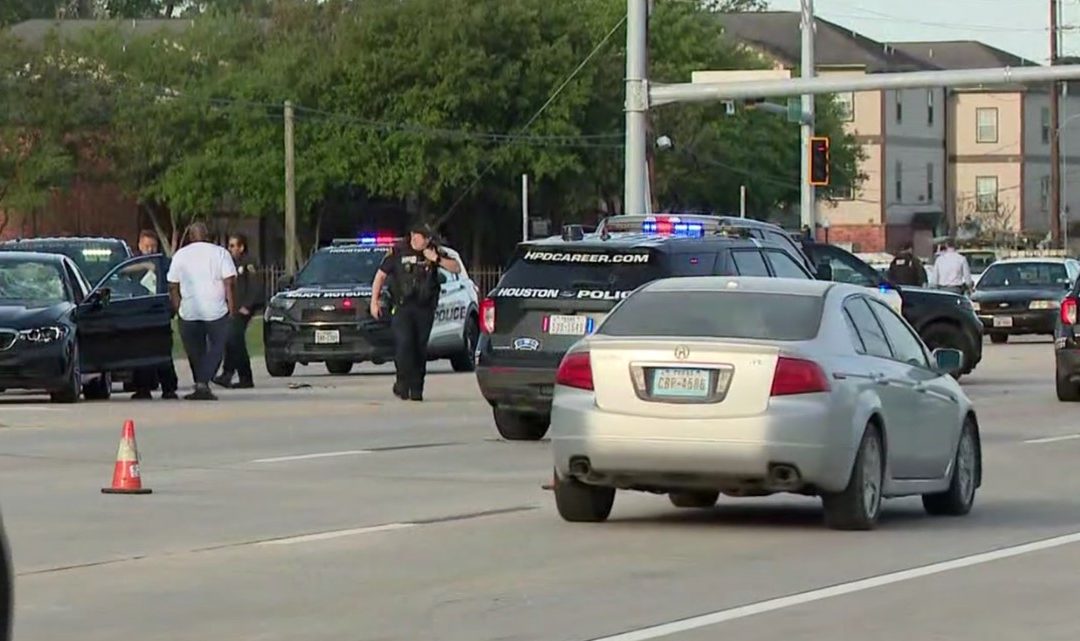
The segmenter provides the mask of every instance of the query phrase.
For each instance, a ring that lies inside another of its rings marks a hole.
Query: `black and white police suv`
[[[355,363],[369,361],[378,364],[394,360],[394,343],[388,315],[381,321],[370,317],[371,283],[384,258],[400,239],[388,236],[366,236],[358,239],[340,239],[315,253],[299,273],[270,301],[265,310],[263,331],[265,362],[269,375],[277,377],[292,376],[296,365],[323,362],[331,374],[348,374]],[[440,269],[441,293],[428,347],[429,360],[449,358],[455,371],[473,371],[478,333],[478,291],[463,266],[459,275]],[[443,250],[461,262],[458,252],[444,246]],[[389,305],[388,292],[384,290],[384,307]]]
[[[764,239],[744,228],[731,229],[677,216],[619,216],[619,230],[602,225],[596,234],[583,235],[580,229],[566,228],[562,236],[519,244],[516,255],[495,288],[480,305],[481,336],[478,348],[477,378],[482,394],[493,408],[495,422],[501,436],[509,440],[538,440],[547,432],[556,370],[566,351],[584,335],[591,333],[616,304],[642,285],[659,278],[716,275],[734,275],[814,279],[812,274],[787,246]],[[637,231],[624,231],[626,224],[636,224]]]

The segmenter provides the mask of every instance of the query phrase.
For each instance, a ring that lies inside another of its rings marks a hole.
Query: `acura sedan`
[[[711,508],[721,493],[741,497],[788,492],[822,497],[827,525],[839,529],[871,529],[878,520],[883,498],[919,495],[930,514],[963,515],[971,510],[982,475],[978,422],[970,401],[951,375],[963,367],[961,352],[950,349],[929,350],[903,318],[863,287],[811,280],[709,277],[659,280],[643,287],[619,304],[593,334],[576,344],[563,359],[556,378],[551,429],[555,468],[555,496],[559,514],[568,521],[603,521],[609,516],[617,489],[667,494],[676,507]]]

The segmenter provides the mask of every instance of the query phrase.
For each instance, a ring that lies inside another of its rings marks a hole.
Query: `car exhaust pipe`
[[[774,464],[770,466],[768,474],[768,482],[769,486],[776,489],[787,490],[793,489],[799,487],[802,483],[800,474],[797,468],[792,465],[786,464]]]
[[[580,478],[588,477],[591,473],[591,465],[589,459],[586,457],[575,457],[570,460],[569,468],[571,475]]]

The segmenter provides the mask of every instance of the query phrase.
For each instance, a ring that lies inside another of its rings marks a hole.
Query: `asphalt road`
[[[1050,342],[987,346],[985,362],[964,382],[981,415],[986,477],[973,514],[960,519],[927,517],[917,499],[888,502],[880,529],[862,534],[824,530],[817,501],[802,498],[722,499],[713,511],[677,510],[662,497],[619,494],[611,522],[595,525],[563,523],[541,484],[551,479],[548,445],[500,442],[471,375],[433,374],[425,404],[405,403],[392,398],[387,368],[336,378],[309,367],[291,381],[311,386],[290,390],[287,381],[260,379],[256,390],[223,392],[219,404],[115,401],[62,408],[31,397],[0,396],[0,501],[18,569],[16,641],[68,640],[449,641],[642,641],[661,637],[672,641],[873,638],[877,641],[1076,638],[1075,596],[1080,589],[1080,405],[1060,405],[1054,396]],[[122,421],[134,418],[148,496],[105,496],[98,491],[109,482]]]

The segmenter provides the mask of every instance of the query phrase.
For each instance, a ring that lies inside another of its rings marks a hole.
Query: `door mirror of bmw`
[[[88,309],[98,309],[107,306],[111,299],[111,289],[107,287],[102,287],[92,291],[84,300],[82,306]]]
[[[817,266],[816,276],[818,280],[829,281],[833,281],[833,271],[831,265],[827,263],[823,263]]]
[[[934,362],[935,370],[942,374],[956,375],[960,374],[963,364],[963,352],[957,349],[945,348],[939,348],[932,351],[932,355]]]
[[[286,275],[279,278],[276,284],[278,291],[284,291],[288,290],[292,288],[294,283],[294,277],[292,276]]]

